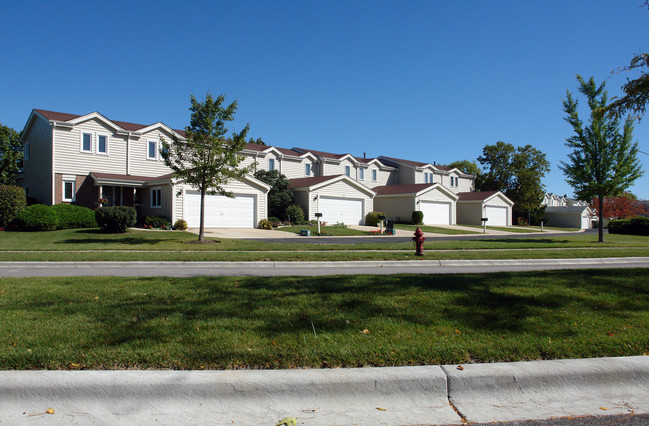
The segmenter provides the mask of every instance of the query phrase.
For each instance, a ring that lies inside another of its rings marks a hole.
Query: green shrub
[[[265,229],[269,230],[273,229],[273,223],[268,219],[263,219],[259,221],[258,225],[260,229]]]
[[[58,223],[58,218],[56,213],[50,206],[42,205],[32,205],[24,208],[16,217],[13,222],[18,230],[23,231],[52,231],[57,229]]]
[[[419,211],[413,211],[412,214],[412,224],[416,225],[420,225],[423,224],[423,220],[424,216],[423,212]]]
[[[187,222],[183,219],[178,219],[174,224],[174,229],[179,230],[185,230],[189,227],[188,226]]]
[[[136,222],[136,211],[133,207],[119,206],[98,207],[95,211],[95,217],[98,224],[104,232],[113,233],[124,233],[128,227],[134,226]]]
[[[94,211],[86,207],[68,204],[58,204],[50,207],[55,213],[58,219],[57,229],[93,228],[98,227]]]
[[[166,229],[170,229],[171,227],[170,223],[165,217],[156,215],[146,216],[143,223],[144,227],[149,229],[154,228]]]
[[[0,185],[0,228],[6,228],[9,223],[26,207],[26,199],[24,189],[20,187],[11,185]]]
[[[290,222],[294,224],[303,224],[305,220],[304,217],[304,213],[301,207],[297,205],[289,205],[285,211],[285,215]]]
[[[271,223],[273,227],[277,228],[281,223],[280,219],[276,217],[268,217],[268,219]]]
[[[625,219],[611,220],[608,224],[608,232],[612,234],[642,235],[649,235],[649,217],[638,216],[633,218]]]
[[[380,222],[379,216],[385,216],[383,212],[378,212],[372,211],[374,212],[369,212],[366,216],[365,221],[365,225],[368,226],[377,226]]]

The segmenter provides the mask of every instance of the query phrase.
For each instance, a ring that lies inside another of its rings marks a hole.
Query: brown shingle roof
[[[325,158],[338,159],[342,158],[343,157],[349,154],[338,154],[321,151],[312,150],[308,149],[300,148],[294,148],[294,149],[306,152],[309,152],[319,157]]]
[[[424,183],[422,184],[401,184],[393,185],[379,186],[372,188],[377,194],[411,194],[417,193],[431,186],[436,185],[435,183]]]
[[[402,163],[408,165],[419,167],[421,167],[429,164],[430,163],[425,163],[417,162],[409,160],[401,159],[390,157],[382,156],[382,158],[396,162]]]
[[[315,177],[301,178],[293,179],[289,180],[290,184],[289,188],[301,188],[313,186],[326,181],[331,180],[342,175],[333,175],[331,176],[321,176]]]
[[[500,191],[482,191],[478,192],[463,192],[455,194],[459,197],[458,201],[474,201],[485,200],[490,197],[499,192]]]

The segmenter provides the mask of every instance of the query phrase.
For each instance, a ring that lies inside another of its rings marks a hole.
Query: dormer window
[[[351,176],[351,167],[349,166],[345,166],[345,175],[349,177]]]
[[[363,168],[359,168],[359,180],[364,180],[364,170]]]
[[[306,176],[310,176],[311,174],[311,165],[310,163],[306,163],[305,166],[305,174]]]
[[[271,158],[269,159],[268,160],[268,170],[271,171],[275,170],[275,159]]]
[[[377,171],[376,169],[372,169],[372,181],[375,182],[377,181]]]

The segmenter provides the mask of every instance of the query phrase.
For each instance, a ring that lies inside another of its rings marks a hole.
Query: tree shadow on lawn
[[[82,229],[75,232],[79,234],[86,234],[96,236],[92,238],[81,238],[77,239],[71,238],[61,241],[65,244],[88,244],[139,245],[153,245],[169,241],[169,239],[161,238],[152,238],[144,235],[134,236],[137,235],[129,232],[122,234],[110,233],[106,233],[99,229]]]

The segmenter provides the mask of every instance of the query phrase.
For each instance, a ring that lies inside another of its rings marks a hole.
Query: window
[[[104,154],[108,154],[108,137],[104,135],[98,135],[97,138],[97,153]]]
[[[30,145],[29,142],[25,142],[24,149],[24,160],[29,160],[30,149]]]
[[[432,177],[430,173],[426,172],[424,172],[424,177],[425,183],[432,183]]]
[[[151,200],[150,207],[153,208],[161,208],[161,189],[162,188],[158,187],[156,188],[152,188],[151,191]]]
[[[75,180],[73,179],[64,179],[63,182],[62,188],[63,192],[62,201],[67,202],[71,202],[75,201]]]
[[[148,141],[147,159],[156,159],[157,157],[157,142],[155,141]]]
[[[92,134],[88,133],[82,133],[81,142],[81,147],[80,147],[82,152],[87,152],[91,153],[92,151],[92,138],[93,140]]]
[[[364,170],[363,168],[359,168],[359,180],[364,180]]]
[[[268,170],[270,171],[275,170],[275,159],[270,158],[268,161]]]
[[[305,174],[306,176],[310,176],[311,172],[311,164],[307,163],[305,165]]]
[[[456,177],[451,176],[451,186],[453,187],[457,187],[459,183],[458,178]]]
[[[376,169],[372,169],[372,181],[375,182],[377,181],[377,171]]]
[[[350,166],[345,166],[345,175],[349,177],[351,174],[351,170]]]

